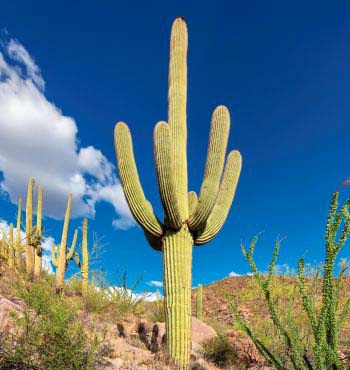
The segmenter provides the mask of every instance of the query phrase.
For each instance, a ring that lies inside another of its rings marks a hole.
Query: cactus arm
[[[163,232],[163,226],[157,218],[154,213],[151,205],[146,198],[143,191],[139,178],[133,152],[132,140],[129,129],[126,124],[119,122],[115,128],[115,146],[119,171],[124,192],[127,202],[134,217],[141,227],[149,233],[155,236],[162,236]]]
[[[22,258],[21,255],[22,255],[21,236],[21,220],[22,202],[22,198],[19,198],[18,207],[17,217],[16,236],[16,263],[17,267],[20,267]]]
[[[187,27],[183,18],[177,18],[174,22],[171,30],[170,51],[168,99],[168,121],[171,134],[172,152],[174,167],[174,180],[177,200],[182,220],[188,220],[188,199],[187,195],[188,191],[187,162],[187,129],[186,124],[187,119],[186,115],[187,95],[187,58],[188,38]]]
[[[155,126],[154,133],[154,148],[158,182],[160,194],[165,214],[165,218],[170,227],[174,229],[178,229],[181,227],[182,223],[175,190],[173,167],[173,160],[171,154],[171,142],[169,125],[162,121]]]
[[[225,222],[227,216],[233,200],[238,182],[242,164],[242,160],[241,155],[238,151],[234,150],[228,156],[216,203],[204,229],[198,233],[195,241],[195,245],[201,245],[207,243],[215,237]]]
[[[51,257],[52,263],[57,269],[58,263],[57,248],[55,244],[52,244],[51,253]]]
[[[213,111],[211,126],[208,150],[204,177],[197,206],[189,219],[188,223],[191,230],[194,231],[199,230],[203,228],[215,204],[217,197],[223,170],[225,159],[227,145],[230,125],[230,116],[227,108],[223,106],[219,106]]]
[[[196,192],[194,191],[190,191],[188,194],[189,213],[191,215],[194,211],[196,207],[198,202],[198,198]]]
[[[76,245],[78,234],[78,230],[76,229],[74,233],[73,240],[70,248],[69,249],[68,253],[67,254],[66,260],[68,261],[72,259],[73,257],[74,252]]]
[[[32,244],[32,237],[33,239],[32,230],[32,200],[33,196],[34,178],[30,177],[28,184],[27,198],[26,209],[26,261],[26,271],[29,276],[33,274],[34,270],[34,250]]]
[[[154,250],[158,251],[162,251],[162,239],[158,237],[155,237],[151,234],[144,230],[144,233],[147,240],[150,245]]]
[[[41,271],[42,267],[42,249],[41,245],[42,231],[42,201],[43,191],[41,186],[39,186],[38,189],[38,194],[37,215],[37,219],[35,237],[35,262],[34,273],[36,277],[40,276]]]

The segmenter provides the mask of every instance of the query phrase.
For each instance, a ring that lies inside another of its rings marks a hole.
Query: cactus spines
[[[88,220],[85,218],[83,222],[83,226],[82,247],[82,261],[80,261],[79,254],[80,253],[75,253],[75,261],[78,267],[79,267],[81,271],[82,281],[82,294],[85,295],[88,289],[89,269],[89,262],[88,241],[87,235],[88,233]]]
[[[197,318],[200,320],[202,320],[202,311],[203,303],[202,305],[203,297],[203,288],[201,284],[199,284],[197,288]]]
[[[16,265],[19,269],[21,266],[22,261],[22,257],[23,249],[21,243],[21,220],[22,202],[22,198],[19,198],[18,207],[17,217],[16,236],[16,242],[15,246],[16,250]]]
[[[71,209],[72,198],[72,194],[70,194],[68,199],[63,228],[62,234],[61,241],[58,252],[58,256],[55,255],[56,248],[53,245],[52,256],[52,261],[56,269],[56,291],[59,295],[62,292],[64,283],[64,278],[65,272],[67,268],[69,260],[71,260],[73,256],[76,242],[77,238],[77,229],[75,232],[73,240],[71,247],[67,254],[67,239],[68,231]]]
[[[32,241],[33,237],[32,233],[33,231],[32,221],[33,213],[33,209],[32,204],[33,200],[33,196],[34,178],[30,176],[28,184],[27,198],[26,207],[26,251],[26,272],[30,278],[33,276],[34,270],[34,249]]]
[[[34,237],[35,257],[35,261],[34,274],[37,279],[40,276],[42,268],[42,213],[42,199],[43,193],[42,188],[40,185],[38,188],[38,194],[37,215],[37,220],[35,233]]]
[[[134,158],[132,141],[129,129],[125,123],[119,122],[115,128],[115,146],[120,177],[126,199],[134,217],[142,228],[149,243],[156,250],[163,251],[164,294],[165,313],[168,351],[180,370],[188,369],[190,354],[192,246],[206,243],[213,239],[224,223],[233,200],[241,169],[241,154],[237,151],[232,151],[228,156],[225,165],[225,158],[230,122],[229,112],[226,107],[220,106],[213,112],[210,132],[209,145],[204,178],[199,197],[193,192],[188,192],[187,157],[187,126],[186,113],[187,91],[187,53],[188,39],[186,23],[182,18],[177,18],[173,24],[171,32],[168,101],[168,122],[161,121],[156,126],[154,132],[154,150],[159,190],[165,215],[163,224],[154,213],[152,206],[146,198],[140,182]]]

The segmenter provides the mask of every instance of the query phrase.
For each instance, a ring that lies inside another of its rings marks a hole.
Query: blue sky
[[[64,200],[69,191],[75,191],[75,216],[70,231],[81,224],[83,214],[90,215],[90,229],[103,236],[106,247],[100,264],[111,274],[117,266],[125,268],[132,279],[144,271],[144,287],[151,289],[145,282],[162,280],[161,255],[150,248],[138,227],[127,228],[131,222],[122,203],[115,165],[113,126],[119,119],[127,122],[132,132],[139,171],[145,192],[159,213],[161,212],[154,166],[152,136],[155,123],[167,117],[167,78],[170,26],[176,16],[185,16],[189,28],[188,153],[190,190],[199,190],[203,175],[211,114],[216,105],[225,104],[230,109],[232,122],[229,149],[240,149],[243,157],[243,169],[235,200],[226,223],[218,237],[208,245],[194,249],[193,284],[206,283],[225,277],[232,271],[242,274],[249,270],[240,252],[240,241],[247,242],[258,232],[264,232],[256,250],[257,265],[265,269],[277,235],[287,236],[282,245],[279,262],[294,265],[303,254],[309,262],[323,259],[324,224],[331,194],[344,179],[350,176],[349,159],[350,115],[349,93],[350,79],[350,24],[348,20],[350,4],[346,1],[251,2],[224,1],[208,2],[111,2],[35,2],[35,7],[21,0],[3,3],[0,18],[2,52],[8,70],[0,80],[0,129],[7,134],[0,143],[0,171],[3,190],[0,199],[0,219],[14,222],[17,195],[24,194],[28,171],[47,187],[45,226],[49,235],[59,241],[62,221],[51,219],[63,216]],[[27,104],[21,104],[22,91]],[[10,98],[16,100],[14,105],[8,104]],[[34,102],[35,110],[27,105]]]

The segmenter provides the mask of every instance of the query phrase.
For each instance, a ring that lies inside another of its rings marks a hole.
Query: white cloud
[[[241,275],[233,271],[229,273],[229,277],[234,277],[241,276]]]
[[[125,229],[136,224],[128,208],[119,180],[115,177],[115,168],[99,150],[91,146],[85,147],[79,147],[78,132],[77,124],[73,118],[65,115],[54,103],[48,101],[44,93],[45,83],[39,68],[24,47],[17,41],[12,40],[5,45],[0,53],[0,171],[4,177],[0,185],[0,192],[7,193],[12,203],[17,203],[19,197],[25,198],[28,177],[33,176],[36,180],[36,184],[42,185],[44,190],[44,214],[57,219],[63,218],[69,193],[73,194],[72,216],[94,216],[96,202],[103,201],[111,203],[116,211],[117,217],[113,222],[114,227]]]
[[[158,288],[163,287],[163,283],[162,281],[158,281],[150,280],[152,281],[148,281],[146,284],[150,286],[158,287],[160,287]]]

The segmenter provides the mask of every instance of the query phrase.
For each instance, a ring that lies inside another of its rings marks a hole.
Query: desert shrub
[[[89,287],[83,296],[81,296],[80,300],[82,309],[87,312],[92,313],[98,314],[103,313],[110,303],[104,292],[98,289],[93,288]]]
[[[14,330],[2,338],[0,350],[0,368],[15,369],[63,370],[94,369],[94,365],[98,358],[98,349],[101,341],[92,329],[84,329],[77,316],[76,308],[56,295],[53,286],[44,280],[33,284],[18,287],[18,296],[25,301],[26,307],[22,315],[14,317]]]
[[[156,322],[164,322],[165,320],[164,301],[157,293],[157,297],[156,300],[152,302],[148,302],[147,307],[147,309],[148,315],[151,321]]]
[[[227,367],[233,365],[237,357],[236,351],[229,342],[228,338],[220,334],[216,337],[208,340],[202,343],[202,349],[201,351],[205,359],[213,363],[217,366],[222,367]]]
[[[149,294],[144,291],[137,293],[136,291],[142,279],[142,275],[138,276],[130,285],[127,281],[127,275],[126,271],[117,271],[115,275],[114,279],[109,279],[106,274],[100,275],[96,278],[98,285],[97,289],[103,292],[105,298],[108,302],[108,309],[113,320],[114,319],[118,319],[131,314],[138,316],[144,311],[144,303]]]
[[[348,270],[348,264],[346,260],[341,260],[339,277],[335,277],[335,271],[337,256],[346,242],[350,234],[350,199],[348,199],[338,211],[338,200],[339,194],[335,193],[332,199],[326,226],[326,257],[322,268],[316,269],[312,278],[308,276],[303,258],[299,260],[297,273],[297,277],[292,284],[289,283],[289,295],[283,294],[289,299],[281,305],[274,294],[275,283],[281,282],[281,278],[274,276],[275,266],[281,241],[276,242],[272,259],[267,274],[260,273],[253,258],[254,249],[259,237],[254,238],[247,251],[243,246],[242,251],[252,270],[255,281],[260,290],[267,307],[267,316],[270,317],[273,328],[269,333],[270,337],[278,338],[278,346],[273,346],[267,341],[242,318],[235,303],[226,295],[239,326],[252,340],[261,354],[277,369],[343,369],[347,367],[348,359],[341,358],[341,355],[348,352],[348,346],[342,346],[341,339],[343,328],[348,328],[349,324],[348,316],[350,311],[349,281],[344,278]]]

